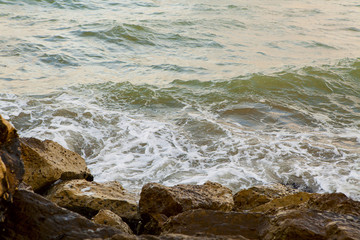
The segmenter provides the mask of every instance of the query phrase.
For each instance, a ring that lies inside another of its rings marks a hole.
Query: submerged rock
[[[112,227],[96,224],[78,214],[65,209],[58,206],[39,195],[35,193],[24,190],[18,190],[14,196],[13,204],[9,207],[6,220],[4,223],[0,224],[1,235],[1,239],[18,240],[47,239],[63,239],[72,240],[96,238],[103,239],[110,238],[116,234],[123,237],[123,239],[130,239],[131,235],[124,233],[120,230]]]
[[[106,225],[114,227],[126,233],[133,234],[133,233],[129,226],[122,220],[122,218],[111,211],[109,210],[103,210],[103,209],[99,211],[97,215],[96,215],[91,219],[94,223]]]
[[[155,183],[149,183],[143,186],[140,199],[139,206],[140,213],[156,213],[163,214],[169,217],[191,209],[197,209],[199,208],[225,211],[230,211],[234,205],[231,190],[217,183],[207,182],[202,185],[177,185],[172,187],[168,187]]]
[[[120,183],[114,181],[103,183],[89,182],[81,179],[79,180],[71,180],[60,183],[51,188],[46,196],[46,198],[60,206],[79,213],[89,218],[93,217],[96,213],[102,209],[108,209],[126,220],[139,218],[137,212],[137,205],[136,196],[128,192],[122,187]]]
[[[13,196],[18,186],[22,180],[24,173],[24,168],[23,163],[21,159],[20,144],[19,140],[18,135],[15,128],[7,121],[0,116],[0,222],[4,221],[5,217],[5,212],[8,206],[12,201]]]
[[[43,141],[33,138],[21,138],[21,146],[22,158],[24,162],[25,168],[24,182],[28,184],[37,192],[41,191],[48,187],[56,181],[60,179],[64,180],[77,179],[83,179],[92,180],[93,178],[89,170],[86,165],[85,161],[81,156],[76,153],[66,149],[57,143],[50,140]]]

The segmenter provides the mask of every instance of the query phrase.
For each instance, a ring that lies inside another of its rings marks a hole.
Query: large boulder
[[[92,217],[102,209],[106,209],[111,211],[118,215],[126,221],[130,219],[138,219],[137,208],[137,200],[135,194],[128,193],[117,181],[103,183],[89,182],[82,179],[72,180],[63,182],[56,185],[51,188],[46,196],[46,198],[60,206],[79,213],[89,218]]]
[[[132,230],[130,228],[122,219],[122,218],[111,211],[109,210],[103,210],[103,209],[99,211],[97,215],[96,215],[91,219],[94,223],[106,225],[111,226],[117,228],[126,233],[133,234]]]
[[[18,190],[14,196],[13,204],[9,207],[5,222],[0,224],[1,235],[0,239],[19,240],[46,239],[65,239],[69,240],[88,239],[94,238],[103,239],[109,238],[115,235],[122,237],[122,239],[134,239],[132,235],[127,234],[118,229],[112,227],[96,224],[80,215],[58,206],[39,195],[35,193],[24,190]]]
[[[169,218],[163,227],[163,233],[175,233],[193,236],[213,236],[213,235],[239,239],[259,239],[262,226],[267,222],[267,218],[263,213],[227,212],[210,210],[200,209],[190,210]]]
[[[19,140],[18,135],[15,128],[7,121],[0,116],[0,222],[4,221],[5,217],[5,212],[8,206],[12,201],[12,198],[18,186],[22,180],[24,173],[24,168],[22,160],[21,162],[20,144]]]
[[[255,186],[248,189],[241,190],[234,195],[234,203],[235,205],[234,210],[236,211],[249,210],[272,201],[274,199],[279,198],[299,192],[299,191],[281,184],[271,184],[273,185],[261,186]]]
[[[334,239],[358,240],[360,235],[360,218],[355,216],[338,214],[330,212],[325,212],[303,208],[299,209],[293,209],[281,211],[271,217],[267,226],[262,229],[261,239],[267,240],[278,239],[288,239],[317,240]]]
[[[168,187],[155,183],[149,183],[143,186],[141,193],[139,204],[139,209],[141,214],[158,213],[169,217],[191,209],[196,209],[200,208],[205,209],[218,210],[226,212],[231,211],[234,205],[231,190],[217,183],[207,182],[202,185],[177,185],[172,187]]]
[[[41,141],[35,138],[21,138],[21,146],[22,158],[24,162],[25,168],[24,182],[28,184],[37,192],[41,192],[52,184],[58,180],[83,179],[92,180],[93,178],[89,170],[86,165],[85,160],[78,154],[67,149],[66,149],[57,143],[50,140]]]
[[[307,203],[306,207],[310,209],[316,210],[325,211],[341,214],[349,215],[360,216],[360,202],[352,200],[342,193],[328,193],[324,194],[317,194],[312,196]]]

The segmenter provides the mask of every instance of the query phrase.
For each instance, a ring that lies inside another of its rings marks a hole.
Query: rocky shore
[[[19,138],[16,129],[7,121],[0,116],[0,223],[0,239],[122,239],[167,239],[270,239],[360,239],[360,202],[350,199],[341,193],[327,193],[323,194],[303,192],[280,184],[257,186],[234,193],[229,189],[217,183],[207,182],[202,185],[178,185],[169,187],[156,183],[149,183],[143,186],[140,197],[128,192],[117,182],[98,183],[93,181],[93,177],[87,167],[84,159],[79,155],[50,140],[43,141],[33,138]]]

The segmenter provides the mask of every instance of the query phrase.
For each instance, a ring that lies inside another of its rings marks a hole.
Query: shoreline
[[[256,186],[233,193],[230,189],[214,182],[207,182],[201,185],[181,184],[169,187],[156,183],[148,183],[143,186],[140,195],[130,193],[116,181],[99,183],[93,181],[93,177],[84,160],[80,155],[64,148],[58,143],[48,140],[42,141],[35,138],[19,138],[16,129],[7,121],[0,116],[0,178],[1,182],[0,191],[0,227],[3,232],[2,239],[168,239],[336,239],[357,239],[360,234],[360,202],[352,200],[341,193],[310,193],[279,184]]]

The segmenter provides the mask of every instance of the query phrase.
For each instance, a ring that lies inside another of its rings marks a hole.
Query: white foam
[[[353,128],[334,129],[323,127],[319,128],[285,129],[274,131],[264,131],[247,129],[235,122],[227,122],[208,111],[185,107],[165,116],[147,116],[144,112],[130,110],[120,106],[114,108],[104,107],[86,94],[93,94],[85,91],[86,95],[65,92],[61,94],[38,98],[30,97],[19,97],[12,95],[1,95],[0,102],[1,113],[14,123],[22,136],[53,139],[65,147],[80,153],[85,159],[97,182],[117,180],[126,188],[133,191],[139,191],[146,182],[157,182],[167,185],[186,183],[202,183],[208,180],[219,182],[230,187],[235,191],[250,186],[275,182],[288,183],[307,187],[319,192],[343,192],[355,199],[360,199],[360,160],[359,145],[360,133]],[[206,133],[202,132],[201,128],[210,126],[217,131]],[[178,124],[173,119],[184,119],[184,123]],[[198,128],[191,128],[196,123]]]

